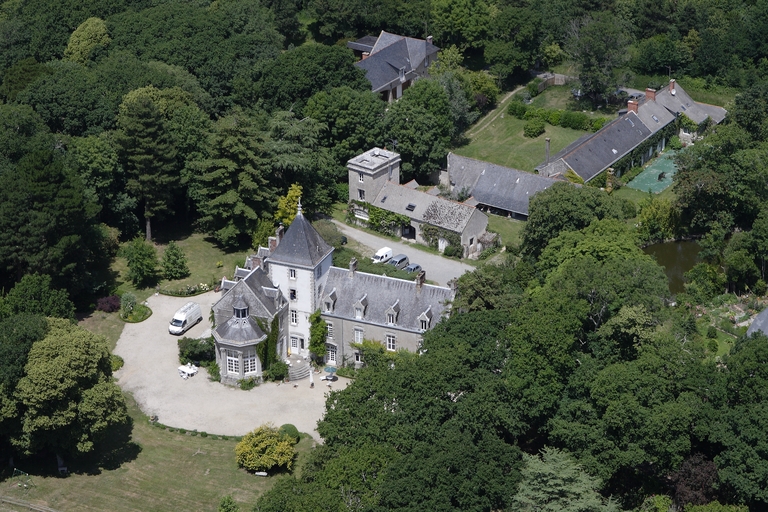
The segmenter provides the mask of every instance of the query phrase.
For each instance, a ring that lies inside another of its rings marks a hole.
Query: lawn
[[[545,133],[534,139],[523,137],[523,127],[526,122],[506,114],[502,114],[484,129],[474,136],[468,144],[455,149],[454,153],[464,156],[494,163],[500,165],[530,172],[534,171],[535,166],[545,161],[545,138],[549,137],[551,141],[551,156],[556,153],[585,134],[585,132],[559,127],[555,127],[547,124]]]
[[[492,214],[488,214],[489,221],[488,224],[488,230],[499,233],[501,240],[501,244],[504,246],[520,246],[522,231],[525,225],[525,221],[510,219],[505,217]]]
[[[240,505],[242,510],[250,510],[258,496],[273,485],[276,477],[261,478],[238,469],[234,455],[235,439],[225,440],[167,431],[150,425],[147,419],[132,402],[129,413],[134,420],[133,439],[125,461],[116,468],[78,467],[69,461],[70,475],[63,479],[50,473],[55,467],[55,460],[45,459],[44,470],[42,460],[33,462],[16,460],[17,467],[31,474],[34,487],[26,493],[5,483],[3,494],[63,511],[73,510],[82,511],[165,511],[183,509],[201,511],[216,511],[220,498],[230,494]],[[297,446],[300,461],[304,460],[314,443],[313,439],[304,437]],[[9,477],[9,470],[4,470],[3,477]]]

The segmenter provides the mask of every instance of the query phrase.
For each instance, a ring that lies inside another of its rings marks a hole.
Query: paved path
[[[314,388],[310,389],[308,379],[286,384],[265,383],[247,392],[209,380],[204,368],[197,375],[186,380],[179,377],[177,370],[179,366],[177,342],[179,337],[168,334],[168,324],[174,313],[190,299],[157,295],[149,298],[148,303],[154,314],[150,318],[138,324],[126,324],[114,352],[125,360],[125,366],[115,374],[122,389],[132,394],[145,414],[158,416],[160,423],[170,426],[224,435],[243,435],[265,422],[271,422],[278,426],[287,423],[295,425],[299,431],[309,433],[319,442],[320,438],[316,430],[317,421],[322,417],[329,388],[316,375]],[[204,320],[184,335],[197,338],[210,328],[208,320],[212,304],[221,296],[217,293],[209,292],[192,298],[201,305]],[[335,389],[348,385],[348,379],[340,378],[332,384]]]
[[[393,249],[393,256],[402,253],[407,255],[411,263],[420,264],[426,273],[426,278],[445,287],[449,281],[460,276],[468,271],[473,271],[474,267],[464,263],[421,250],[416,244],[396,242],[389,239],[370,234],[338,221],[334,220],[340,231],[348,237],[367,247],[370,250],[362,255],[369,258],[381,247],[389,247]]]

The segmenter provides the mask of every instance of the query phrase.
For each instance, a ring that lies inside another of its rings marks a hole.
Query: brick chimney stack
[[[417,275],[415,279],[416,285],[417,290],[421,289],[425,281],[425,271],[421,270]]]
[[[670,79],[669,88],[671,94],[674,95],[676,94],[675,87],[676,80],[674,79]]]
[[[358,263],[356,257],[355,259],[354,257],[350,259],[349,265],[350,277],[354,276],[355,272],[356,272]]]
[[[655,101],[656,97],[656,89],[646,88],[645,92],[646,98],[652,101]]]
[[[636,115],[638,112],[638,102],[635,100],[630,100],[627,102],[627,106],[628,112],[634,112]]]

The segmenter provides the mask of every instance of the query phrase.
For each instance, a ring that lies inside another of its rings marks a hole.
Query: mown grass
[[[56,465],[54,456],[34,461],[16,460],[17,467],[31,475],[34,486],[27,494],[9,485],[7,478],[3,494],[63,511],[164,511],[175,510],[216,511],[220,498],[230,494],[243,510],[250,510],[258,496],[274,485],[275,476],[265,478],[252,475],[237,467],[234,451],[236,441],[231,438],[224,440],[172,432],[152,426],[128,396],[130,413],[134,421],[133,438],[128,459],[117,467],[110,469],[88,466],[79,467],[75,461],[68,461],[69,476],[62,478],[53,474]],[[311,438],[304,436],[297,446],[300,463],[307,455],[314,443]],[[9,476],[7,469],[2,476]]]
[[[520,246],[522,231],[525,225],[524,221],[512,219],[492,214],[488,214],[489,221],[488,224],[488,230],[499,234],[501,238],[501,244],[505,246]]]

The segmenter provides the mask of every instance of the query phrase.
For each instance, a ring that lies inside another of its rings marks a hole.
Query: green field
[[[488,225],[488,230],[499,234],[501,238],[501,244],[504,246],[520,246],[522,231],[525,225],[525,221],[511,219],[489,213],[488,216],[489,220]]]
[[[221,498],[230,494],[240,504],[241,510],[250,510],[258,496],[273,485],[276,477],[265,478],[252,475],[237,467],[234,453],[235,439],[225,440],[167,431],[150,425],[147,418],[140,412],[131,398],[127,397],[134,424],[132,441],[113,465],[79,465],[72,461],[68,461],[70,474],[64,479],[53,474],[56,465],[54,456],[36,460],[15,460],[17,467],[32,475],[33,487],[27,493],[10,484],[8,469],[4,472],[3,495],[50,507],[62,511],[163,511],[178,510],[215,511]],[[312,438],[304,437],[297,446],[300,461],[304,459],[314,444]]]
[[[545,134],[533,139],[523,137],[523,127],[526,122],[509,115],[502,114],[472,138],[469,144],[455,149],[454,152],[462,156],[478,159],[521,170],[533,172],[535,166],[545,161],[545,137],[551,137],[551,156],[587,133],[580,131],[547,125]]]

